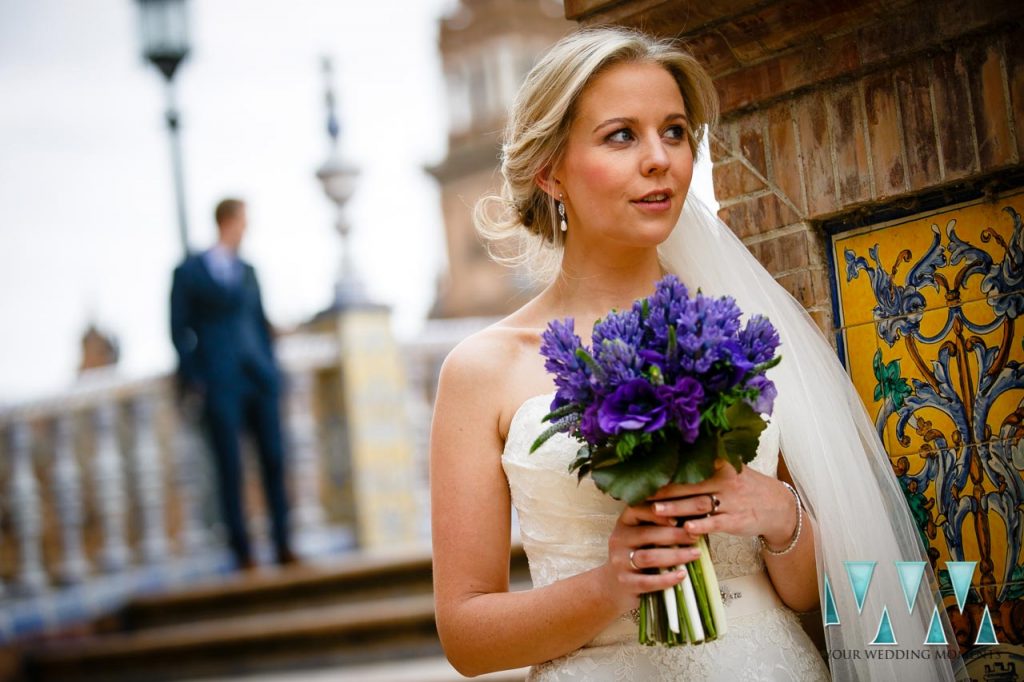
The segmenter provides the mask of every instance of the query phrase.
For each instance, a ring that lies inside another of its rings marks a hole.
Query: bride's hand
[[[796,500],[779,480],[744,466],[738,474],[733,467],[722,460],[717,460],[713,476],[698,484],[668,484],[649,499],[655,517],[661,520],[708,515],[702,518],[688,519],[680,528],[685,531],[683,543],[696,543],[698,536],[718,532],[741,536],[763,535],[771,546],[783,546],[792,537],[797,521]]]
[[[640,595],[648,592],[659,591],[682,582],[686,577],[686,570],[674,570],[664,573],[644,571],[651,569],[672,569],[694,560],[699,556],[699,550],[691,547],[675,547],[687,543],[688,534],[684,529],[676,527],[674,519],[655,514],[649,502],[623,509],[608,542],[608,560],[602,567],[607,584],[606,594],[617,600],[622,612],[637,607]]]

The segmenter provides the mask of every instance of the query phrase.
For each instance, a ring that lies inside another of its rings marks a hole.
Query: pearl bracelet
[[[794,496],[796,500],[797,516],[797,522],[795,530],[787,546],[781,550],[773,550],[768,544],[763,535],[758,536],[758,540],[759,548],[771,555],[776,556],[784,555],[792,551],[798,542],[802,528],[803,508],[802,501],[799,494],[794,487],[784,481],[780,481]]]

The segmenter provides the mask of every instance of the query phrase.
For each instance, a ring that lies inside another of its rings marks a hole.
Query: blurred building
[[[442,21],[439,41],[448,93],[449,127],[449,152],[444,160],[428,170],[440,182],[447,243],[448,268],[438,281],[436,300],[429,316],[436,318],[497,315],[507,313],[524,304],[532,292],[530,282],[519,273],[491,261],[472,224],[473,207],[479,197],[498,188],[500,180],[497,170],[501,131],[517,89],[541,53],[576,25],[564,19],[562,3],[555,0],[461,0],[456,10]]]
[[[116,365],[119,358],[119,346],[117,338],[98,329],[95,324],[90,324],[81,337],[81,357],[79,369],[79,373],[92,369]]]

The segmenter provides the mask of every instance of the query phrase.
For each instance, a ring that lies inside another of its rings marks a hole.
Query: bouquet
[[[710,298],[698,291],[692,299],[678,278],[670,274],[658,282],[653,295],[635,302],[629,311],[612,311],[594,324],[591,348],[584,347],[575,332],[573,318],[551,321],[542,336],[541,353],[557,387],[551,410],[542,420],[551,423],[531,446],[531,453],[556,433],[566,433],[582,443],[568,470],[577,472],[580,480],[588,473],[600,490],[630,505],[639,504],[670,482],[695,484],[713,475],[716,459],[721,458],[739,470],[755,456],[760,434],[767,424],[761,414],[771,414],[777,389],[764,374],[781,360],[775,353],[780,341],[777,332],[765,316],[753,315],[741,329],[741,312],[732,297]],[[724,607],[705,537],[699,538],[700,558],[686,565],[689,579],[661,593],[644,594],[640,604],[639,639],[642,644],[694,644],[713,640],[725,634]]]

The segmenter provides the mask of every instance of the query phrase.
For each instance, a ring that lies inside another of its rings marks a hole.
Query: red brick
[[[931,98],[931,90],[927,65],[923,60],[897,68],[893,72],[894,83],[898,98],[904,135],[909,186],[911,190],[927,187],[939,183],[941,179]]]
[[[829,132],[828,117],[825,108],[824,97],[821,91],[815,91],[797,100],[795,104],[801,151],[801,166],[806,185],[808,216],[818,216],[835,211],[837,207],[831,142]]]
[[[907,188],[906,174],[900,137],[899,120],[897,113],[896,96],[890,74],[887,72],[866,78],[864,84],[864,99],[870,152],[869,159],[872,165],[876,196],[883,197],[904,192]]]
[[[721,113],[728,114],[743,107],[758,103],[770,97],[775,97],[784,93],[783,80],[778,59],[772,59],[755,65],[722,75],[715,79],[716,88],[720,101]]]
[[[1008,34],[1005,42],[1006,64],[1009,86],[1011,110],[1017,146],[1018,158],[1024,158],[1024,26],[1019,25]]]
[[[872,25],[860,28],[856,33],[856,37],[864,63],[868,64],[884,62],[901,55],[908,54],[934,44],[937,31],[935,13],[924,9],[921,3],[917,2],[897,13],[891,13]],[[928,0],[934,5],[945,0]]]
[[[779,271],[792,270],[809,267],[810,261],[808,239],[809,235],[805,230],[778,237],[773,240],[777,246],[779,254]]]
[[[712,161],[716,163],[725,159],[732,158],[737,147],[736,138],[737,126],[735,121],[724,121],[720,120],[714,130],[710,131],[709,138],[709,145]]]
[[[738,236],[743,239],[767,232],[781,227],[799,222],[799,216],[774,193],[766,194],[734,203],[720,209],[719,215],[724,222],[729,225]]]
[[[977,171],[973,129],[970,124],[971,109],[967,92],[965,65],[956,53],[944,52],[936,55],[932,60],[934,75],[932,79],[935,107],[937,115],[940,158],[943,162],[943,180],[949,180],[963,177]]]
[[[1001,48],[1002,39],[987,44],[977,43],[963,47],[963,56],[967,72],[978,147],[980,166],[983,171],[1008,165],[1018,160],[1017,153],[1010,129],[1007,99],[1005,95]]]
[[[767,141],[771,161],[770,179],[802,214],[807,213],[800,173],[800,153],[794,132],[792,112],[787,101],[770,108],[767,115]]]
[[[756,171],[764,177],[768,176],[764,138],[764,117],[759,111],[742,118],[737,125],[737,137],[738,153],[748,160]]]
[[[770,273],[774,275],[781,271],[779,264],[781,257],[776,239],[768,239],[749,246],[755,256],[766,270]]]
[[[813,307],[816,303],[814,293],[814,289],[810,272],[806,270],[801,270],[777,278],[777,281],[805,308]]]
[[[709,145],[710,157],[714,165],[731,158],[732,154],[731,150],[723,145],[719,138],[714,135],[709,135]]]
[[[750,211],[747,201],[739,201],[739,202],[719,208],[718,217],[738,236],[742,238],[744,234],[753,234],[754,232],[750,225]]]
[[[860,47],[852,32],[815,43],[779,56],[778,63],[784,90],[788,91],[834,78],[852,71],[861,65]]]
[[[763,181],[755,175],[739,160],[733,160],[713,165],[713,181],[716,197],[720,202],[760,190],[766,187]]]
[[[823,269],[803,269],[778,277],[777,281],[799,301],[804,308],[824,307],[829,302],[827,272]]]
[[[726,40],[718,32],[709,32],[688,37],[681,43],[681,47],[696,57],[713,77],[725,72],[733,70],[741,66]]]
[[[820,309],[807,312],[810,316],[826,336],[831,343],[835,344],[834,331],[832,316],[830,309]]]
[[[836,175],[838,180],[839,202],[844,205],[870,199],[870,172],[860,104],[860,94],[856,87],[851,85],[843,85],[828,92],[827,103],[831,121],[832,140],[836,156]]]

